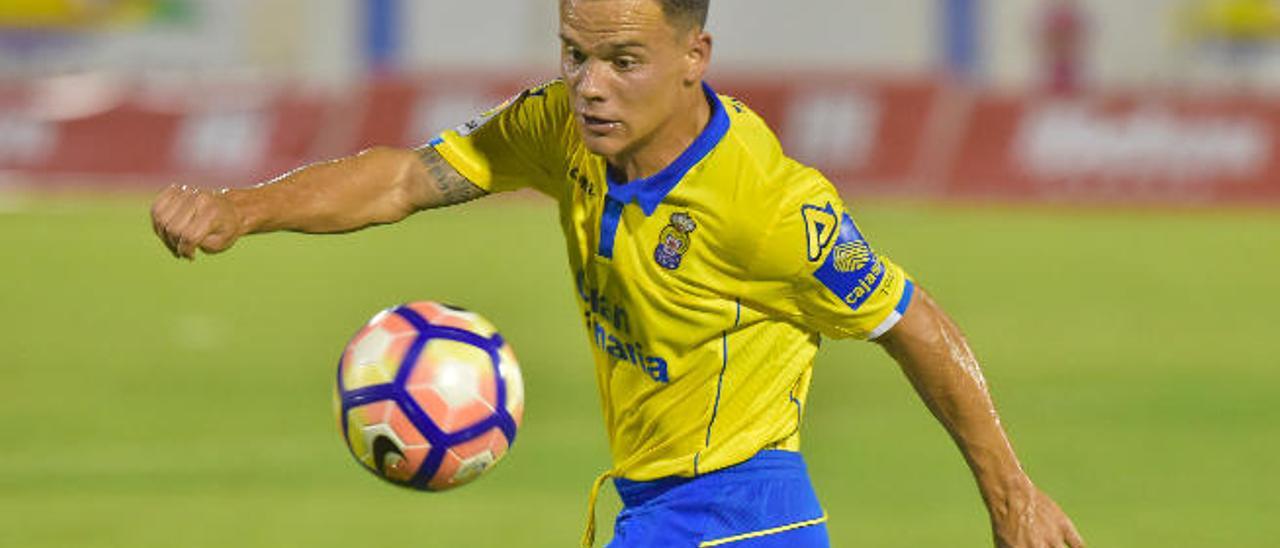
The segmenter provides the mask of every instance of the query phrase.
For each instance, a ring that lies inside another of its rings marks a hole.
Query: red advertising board
[[[54,87],[34,88],[28,93],[0,93],[0,170],[16,172],[45,184],[151,186],[165,182],[198,179],[234,183],[251,182],[311,160],[322,158],[321,135],[329,121],[330,102],[300,90],[254,85],[154,89],[136,85],[93,88],[93,83],[67,82]],[[66,92],[58,87],[84,84]]]
[[[443,130],[455,127],[496,106],[519,92],[542,82],[537,77],[501,76],[459,73],[432,78],[410,79],[388,79],[371,82],[361,90],[350,106],[358,110],[359,116],[355,132],[343,148],[353,151],[377,145],[392,146],[418,146],[427,142]]]
[[[1137,92],[1069,98],[996,93],[950,88],[932,79],[798,72],[770,74],[714,74],[710,82],[720,93],[738,97],[767,121],[791,156],[820,170],[851,197],[870,194],[1101,202],[1280,202],[1280,101],[1256,97],[1193,96]],[[464,74],[375,80],[351,89],[319,92],[294,86],[228,82],[160,87],[82,80],[0,85],[0,172],[27,182],[113,184],[154,186],[180,180],[222,185],[249,185],[309,162],[350,154],[373,145],[416,146],[488,109],[540,79],[524,75]]]
[[[1071,99],[998,95],[977,97],[952,157],[947,176],[950,192],[961,196],[1047,199],[1078,201],[1140,201],[1251,202],[1280,200],[1280,102],[1248,98],[1240,99],[1132,94]]]

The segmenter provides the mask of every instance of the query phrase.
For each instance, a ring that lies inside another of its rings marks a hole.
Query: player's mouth
[[[621,121],[584,114],[579,115],[585,129],[593,134],[602,135],[610,133],[618,129],[621,125]]]

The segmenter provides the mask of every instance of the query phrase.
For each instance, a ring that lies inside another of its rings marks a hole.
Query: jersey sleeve
[[[455,129],[445,131],[429,143],[447,162],[472,183],[491,193],[499,193],[528,187],[558,199],[566,187],[563,176],[568,150],[568,131],[572,122],[566,90],[561,82],[557,81],[527,90]]]
[[[765,285],[769,290],[766,304],[807,328],[833,338],[875,339],[893,327],[902,318],[914,290],[914,283],[903,269],[873,248],[830,183],[810,169],[809,174],[786,188],[773,213],[774,220],[762,229],[752,275],[772,282]]]

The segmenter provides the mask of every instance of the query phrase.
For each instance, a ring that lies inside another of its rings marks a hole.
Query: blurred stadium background
[[[7,257],[0,272],[0,345],[6,358],[0,384],[0,546],[570,546],[578,540],[588,483],[608,462],[590,363],[576,317],[553,210],[543,198],[521,194],[416,217],[394,227],[323,238],[279,234],[244,241],[232,253],[187,264],[171,260],[151,235],[146,211],[153,191],[172,181],[245,186],[297,165],[380,145],[414,145],[556,71],[556,2],[519,0],[1,0],[0,5],[0,241]],[[1275,546],[1280,510],[1280,345],[1276,341],[1280,288],[1280,4],[1271,0],[805,0],[715,0],[710,20],[717,43],[712,84],[761,110],[795,156],[821,167],[840,187],[874,241],[928,285],[971,335],[1024,464],[1070,512],[1092,547]],[[489,477],[455,493],[428,496],[389,488],[359,470],[344,450],[329,411],[333,366],[347,337],[374,311],[391,303],[436,298],[476,308],[499,324],[523,362],[528,392],[527,422],[512,453]],[[985,514],[962,460],[888,359],[870,344],[825,344],[806,420],[806,451],[837,547],[990,546]],[[600,519],[611,520],[617,499],[608,499]]]

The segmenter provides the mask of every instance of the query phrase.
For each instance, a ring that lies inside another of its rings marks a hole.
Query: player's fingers
[[[184,193],[180,207],[174,211],[171,221],[167,228],[170,235],[171,248],[178,257],[191,258],[190,246],[183,246],[194,239],[198,239],[199,234],[194,233],[200,228],[193,225],[199,213],[197,194]]]
[[[194,251],[199,240],[199,235],[195,231],[196,227],[192,227],[181,230],[178,234],[175,245],[175,253],[179,258],[190,259],[194,259]]]
[[[198,242],[192,239],[187,239],[185,237],[179,240],[176,253],[179,258],[190,260],[194,260],[195,252]]]
[[[174,195],[176,185],[170,185],[156,195],[152,202],[149,212],[154,225],[157,223]]]
[[[174,184],[167,187],[160,192],[153,201],[151,212],[153,218],[162,218],[167,210],[171,208],[174,200],[182,194],[181,186]]]
[[[202,212],[197,208],[192,217],[183,228],[180,233],[178,248],[178,256],[191,260],[195,259],[195,252],[206,237],[209,231],[209,221],[207,212]]]
[[[1083,539],[1073,524],[1069,520],[1065,525],[1064,531],[1066,539],[1066,543],[1069,548],[1085,548],[1085,544]]]
[[[241,235],[241,218],[233,209],[224,204],[215,204],[210,207],[216,214],[208,235],[201,244],[201,249],[208,253],[220,253],[232,247]]]
[[[154,214],[158,219],[163,221],[170,220],[176,214],[186,206],[195,194],[193,189],[185,185],[180,186],[176,185],[172,185],[161,194],[157,199],[154,209]]]
[[[164,232],[164,239],[167,246],[175,257],[180,257],[179,251],[179,247],[183,237],[183,231],[187,222],[189,214],[189,210],[176,210],[165,223],[163,228]]]
[[[168,236],[166,229],[175,206],[181,195],[181,189],[176,185],[170,185],[155,198],[151,210],[151,217],[153,229],[158,237],[168,246]]]
[[[210,231],[199,243],[199,249],[210,254],[220,253],[228,249],[233,244],[233,236],[230,231],[222,227],[216,226],[212,226]]]
[[[161,238],[172,253],[177,257],[177,246],[180,231],[190,217],[191,202],[193,195],[190,188],[185,186],[178,187],[171,187],[172,192],[165,196],[165,202],[159,205],[157,213],[157,224],[159,225]]]
[[[215,235],[217,211],[208,203],[208,197],[200,199],[194,207],[195,214],[182,233],[182,240],[179,250],[180,256],[194,260],[196,249],[208,249],[207,242]]]

